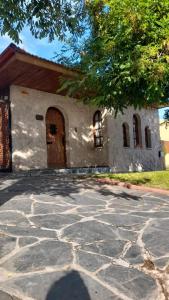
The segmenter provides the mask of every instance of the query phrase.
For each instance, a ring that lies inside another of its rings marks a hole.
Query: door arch
[[[65,136],[65,122],[63,114],[57,109],[53,107],[49,107],[47,111],[46,116],[46,133],[47,153],[47,162],[48,168],[64,168],[66,165],[66,157]]]

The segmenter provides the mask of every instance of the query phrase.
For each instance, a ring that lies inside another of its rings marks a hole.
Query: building
[[[125,111],[124,115],[119,114],[115,120],[113,114],[105,110],[101,110],[84,104],[79,100],[69,98],[68,96],[56,94],[56,91],[59,84],[59,75],[69,79],[75,72],[63,66],[32,55],[19,48],[12,43],[0,54],[0,166],[1,170],[19,170],[42,169],[46,168],[99,167],[106,166],[111,167],[114,172],[125,171],[157,170],[161,169],[160,147],[159,124],[158,111],[155,109],[149,109],[135,110],[131,107]]]
[[[167,122],[163,120],[160,123],[160,135],[162,146],[163,151],[164,155],[164,165],[166,169],[169,169],[169,122]]]

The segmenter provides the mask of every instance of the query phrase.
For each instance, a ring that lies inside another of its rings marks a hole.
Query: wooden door
[[[2,103],[1,101],[0,106],[0,170],[9,170],[10,168],[10,151],[9,128],[9,108],[8,104]]]
[[[61,112],[55,108],[49,108],[46,115],[46,131],[47,151],[47,157],[48,167],[51,168],[64,168],[66,165],[65,144],[65,129],[64,118]]]

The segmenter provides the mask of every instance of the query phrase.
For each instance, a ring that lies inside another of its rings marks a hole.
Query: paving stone
[[[30,272],[45,269],[47,265],[48,266],[54,267],[55,266],[60,266],[60,267],[71,263],[72,261],[72,257],[71,246],[70,244],[58,241],[50,240],[45,240],[36,245],[25,248],[20,252],[16,254],[3,264],[1,266],[6,269],[12,272]]]
[[[39,228],[27,227],[19,227],[20,223],[18,226],[10,226],[0,225],[0,232],[5,233],[9,235],[20,236],[18,237],[22,236],[29,237],[27,236],[37,237],[54,238],[56,238],[56,232],[50,230],[44,230]]]
[[[163,268],[169,266],[169,256],[167,257],[165,257],[154,260],[154,264],[159,268]]]
[[[104,240],[112,240],[116,238],[116,235],[111,226],[103,224],[99,222],[95,221],[87,221],[85,222],[80,222],[71,226],[70,226],[64,230],[64,232],[63,236],[66,237],[67,240],[73,241],[79,243],[90,243],[95,241]]]
[[[64,199],[65,197],[53,195],[54,196],[46,194],[39,193],[34,195],[33,194],[33,198],[38,201],[39,200],[41,202],[45,202],[43,203],[47,202],[47,203],[49,202],[55,204],[64,204]]]
[[[24,196],[17,196],[15,197],[9,201],[8,201],[5,203],[0,207],[0,211],[7,210],[17,210],[23,212],[27,214],[30,214],[31,212],[31,208],[32,200],[28,198],[30,197]]]
[[[12,237],[6,236],[1,235],[1,232],[0,235],[0,258],[2,258],[4,256],[8,255],[11,251],[15,249],[16,245],[16,238]]]
[[[145,218],[129,215],[119,214],[113,213],[115,214],[103,214],[99,216],[96,217],[96,219],[103,221],[116,226],[131,226],[135,224],[141,224],[145,222],[146,220]]]
[[[104,241],[96,242],[82,246],[82,248],[83,250],[108,256],[114,258],[115,258],[119,257],[123,250],[124,246],[126,243],[125,241],[115,240],[110,241],[106,240],[102,240]]]
[[[155,196],[145,196],[143,197],[144,201],[147,205],[152,205],[152,209],[153,208],[155,204],[155,206],[160,205],[164,205],[169,204],[169,198],[168,196],[164,196],[164,198],[162,194],[159,198],[158,195],[158,194],[153,195]]]
[[[12,295],[10,291],[16,291],[16,295],[23,294],[23,300],[29,297],[38,300],[104,300],[121,300],[127,298],[131,300],[149,300],[162,299],[156,295],[156,286],[153,279],[134,268],[115,265],[115,261],[120,257],[120,264],[127,262],[133,266],[143,262],[139,248],[136,243],[140,230],[144,228],[143,239],[146,249],[153,254],[153,261],[158,268],[166,268],[169,263],[169,248],[168,239],[169,217],[169,197],[157,196],[159,197],[145,196],[141,192],[119,187],[98,184],[92,180],[82,179],[78,180],[68,176],[44,176],[24,177],[18,177],[16,182],[9,186],[10,175],[7,180],[1,178],[0,205],[0,256],[8,255],[15,248],[17,236],[19,240],[19,247],[16,253],[1,265],[0,284],[1,291],[7,291],[6,297]],[[75,262],[84,273],[71,270],[72,262]],[[57,229],[63,228],[61,242],[57,237]],[[71,241],[79,244],[75,249],[75,256],[73,256]],[[127,241],[132,241],[132,246],[124,253]],[[31,214],[28,219],[23,214]],[[8,277],[9,272],[13,272],[12,277]],[[96,273],[100,281],[95,281]],[[33,210],[31,212],[31,205],[34,201]],[[62,268],[69,270],[66,274]],[[144,227],[148,220],[149,226]],[[111,289],[105,288],[106,283]],[[56,273],[55,268],[61,271]],[[116,290],[116,295],[111,291]],[[30,221],[35,222],[32,226]]]
[[[140,207],[141,209],[141,205],[137,204],[139,205],[134,206],[126,203],[125,201],[125,204],[123,200],[122,203],[118,203],[120,202],[114,200],[113,202],[112,200],[112,204],[109,205],[109,208],[114,208],[116,210],[124,210],[125,213],[130,211],[134,211],[139,209]]]
[[[19,246],[22,247],[32,244],[39,241],[37,240],[39,239],[32,237],[22,237],[24,238],[19,238]]]
[[[104,202],[107,201],[112,200],[116,197],[115,196],[114,192],[111,191],[107,189],[107,190],[102,189],[98,190],[99,189],[95,190],[94,191],[94,187],[93,185],[93,189],[92,189],[89,191],[85,191],[85,194],[84,192],[83,197],[85,197],[97,199],[103,201],[105,201],[102,203],[106,203]]]
[[[150,198],[161,203],[162,202],[164,202],[169,203],[169,196],[167,195],[162,194],[158,193],[151,193],[150,197],[152,197]]]
[[[38,300],[100,300],[104,300],[102,299],[111,300],[122,300],[122,298],[116,295],[112,292],[106,288],[90,277],[84,274],[74,270],[70,270],[69,272],[56,272],[50,273],[25,276],[23,278],[12,280],[8,282],[8,286],[10,286],[21,291],[28,297]]]
[[[141,251],[139,247],[140,246],[134,245],[132,246],[131,246],[124,257],[124,259],[128,261],[129,263],[134,264],[143,264],[144,262],[144,260],[142,256]]]
[[[38,215],[30,218],[31,221],[39,227],[47,228],[52,229],[60,229],[66,225],[76,223],[74,222],[80,221],[81,217],[80,217],[77,215],[65,214],[67,215],[55,214],[49,214],[45,215]]]
[[[133,197],[131,196],[135,197],[132,199],[137,200],[141,200],[145,194],[145,191],[130,189],[130,190],[126,188],[124,188],[124,192],[130,196]],[[120,190],[121,190],[121,189],[119,186]]]
[[[22,300],[20,299],[19,298],[9,294],[1,290],[0,291],[0,300]]]
[[[169,218],[169,212],[161,211],[155,212],[157,211],[154,211],[150,212],[138,212],[132,213],[132,215],[143,216],[141,217],[152,218]]]
[[[129,230],[122,228],[118,227],[115,231],[118,236],[118,239],[121,240],[132,241],[136,241],[138,237],[138,234],[135,232],[131,230]]]
[[[56,214],[64,212],[67,210],[71,209],[71,207],[70,206],[66,206],[54,204],[49,204],[36,202],[34,205],[34,213],[35,215],[42,214],[52,214],[56,213]]]
[[[131,207],[135,207],[139,206],[143,204],[143,198],[124,192],[119,192],[113,200],[112,198],[112,204],[115,203],[121,205],[128,205],[130,206],[131,204]]]
[[[105,203],[105,201],[98,199],[97,198],[97,197],[92,194],[92,196],[90,197],[88,197],[82,194],[83,195],[79,194],[71,194],[71,197],[66,197],[65,202],[70,204],[77,205],[94,205],[98,206],[106,204]]]
[[[5,212],[5,213],[1,211],[0,214],[0,224],[7,225],[15,225],[20,224],[20,226],[25,226],[29,225],[29,222],[28,221],[21,213],[13,211],[9,211]]]
[[[137,208],[135,211],[138,212],[136,211],[141,212],[148,212],[152,210],[154,210],[155,211],[159,205],[154,203],[155,204],[149,203],[144,203],[144,204],[138,207]]]
[[[145,244],[145,247],[155,256],[163,256],[169,253],[169,242],[168,233],[169,223],[169,219],[157,219],[152,221],[146,230],[143,235],[143,240]]]
[[[81,213],[79,214],[83,213],[81,214],[85,213],[89,213],[93,214],[97,213],[101,210],[104,210],[105,208],[105,206],[101,205],[95,206],[97,205],[93,206],[93,205],[91,206],[82,206],[84,207],[77,208],[77,212]]]
[[[99,272],[98,275],[99,278],[117,289],[132,300],[152,300],[157,299],[157,287],[154,279],[140,271],[133,269],[115,265],[110,266],[106,269]]]
[[[110,259],[96,254],[92,254],[85,251],[77,251],[76,254],[76,260],[77,264],[78,264],[84,268],[89,271],[94,272],[100,268],[102,266],[106,264],[110,263]]]

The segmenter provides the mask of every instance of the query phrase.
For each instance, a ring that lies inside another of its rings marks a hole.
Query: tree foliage
[[[166,122],[169,122],[169,109],[166,109],[164,113],[164,116],[163,117]]]
[[[56,36],[64,39],[66,31],[70,33],[68,42],[73,54],[68,56],[62,53],[59,61],[80,70],[75,79],[63,83],[62,89],[68,89],[70,96],[78,95],[85,101],[109,108],[113,108],[117,111],[129,106],[142,107],[164,105],[168,103],[169,87],[169,0],[116,0],[68,1],[64,0],[60,1],[16,1],[8,0],[6,1],[0,1],[0,28],[2,33],[8,32],[10,36],[17,38],[17,33],[19,33],[25,24],[29,25],[32,32],[36,37],[41,38],[48,35],[51,40]],[[10,11],[6,9],[10,7]]]
[[[75,34],[81,34],[81,22],[84,17],[84,11],[83,0],[42,0],[0,0],[0,31],[1,35],[8,34],[15,42],[19,43],[19,35],[24,27],[25,26],[29,27],[32,34],[37,38],[48,37],[51,42],[57,35],[60,39],[64,39],[66,33],[69,32]]]
[[[83,46],[78,49],[80,57],[76,66],[82,71],[83,75],[78,77],[74,82],[75,91],[78,90],[86,101],[92,101],[101,106],[112,107],[117,111],[122,109],[130,105],[137,107],[152,106],[166,103],[168,101],[169,89],[169,5],[169,1],[141,0],[112,0],[108,1],[95,1],[95,6],[91,3],[89,8],[90,18],[90,22],[92,30],[90,36]],[[72,92],[74,92],[71,82],[67,82],[64,86],[70,84]],[[70,57],[69,64],[72,61]]]

